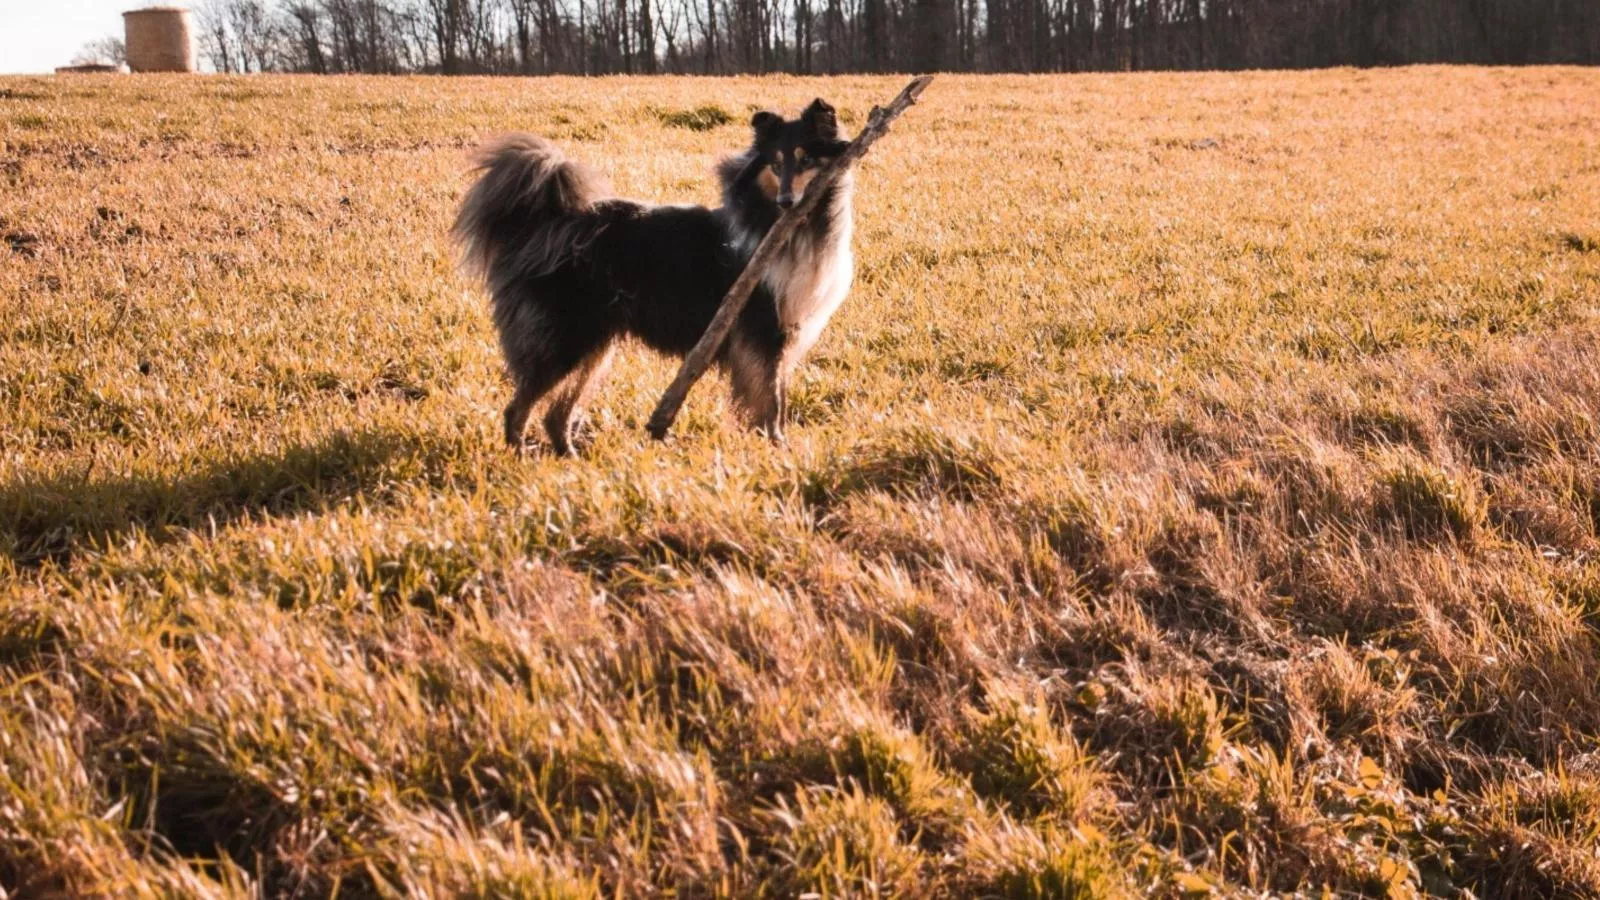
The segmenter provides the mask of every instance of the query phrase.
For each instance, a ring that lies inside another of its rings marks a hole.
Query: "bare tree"
[[[663,0],[652,0],[655,4],[655,19],[659,24],[659,30],[665,44],[665,55],[664,62],[667,71],[675,73],[685,71],[678,52],[679,30],[685,17],[688,4]]]
[[[239,56],[229,24],[227,11],[224,0],[205,0],[195,8],[200,53],[208,60],[217,72],[232,73],[239,71]]]
[[[71,60],[72,65],[122,65],[126,63],[126,50],[122,39],[110,35],[87,42]]]
[[[275,65],[275,49],[278,39],[276,25],[266,5],[260,0],[226,0],[225,13],[228,27],[232,34],[240,71],[270,71]]]
[[[1304,67],[1448,62],[1507,63],[1600,63],[1600,2],[1571,0],[202,0],[197,13],[202,54],[218,71],[576,73],[688,71],[707,73],[926,70],[1021,71]],[[79,58],[115,59],[111,47],[91,45]]]
[[[309,2],[294,2],[285,7],[286,14],[293,24],[292,33],[292,43],[289,46],[290,69],[324,75],[329,71],[323,47],[323,25],[319,11]]]

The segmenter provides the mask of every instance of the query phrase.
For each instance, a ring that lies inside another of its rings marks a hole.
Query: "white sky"
[[[147,0],[0,0],[0,74],[52,72],[55,67],[68,64],[86,42],[109,35],[121,38],[123,33],[121,12],[152,4]]]

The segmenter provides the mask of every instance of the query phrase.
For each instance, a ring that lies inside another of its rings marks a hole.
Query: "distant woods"
[[[825,73],[911,71],[1049,72],[1107,70],[1282,68],[1446,62],[1510,64],[1600,62],[1600,3],[1593,0],[204,0],[197,9],[201,51],[220,72],[246,72],[510,74],[701,73]]]

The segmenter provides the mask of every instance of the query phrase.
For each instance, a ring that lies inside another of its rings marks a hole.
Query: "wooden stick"
[[[912,80],[886,108],[874,107],[864,128],[839,156],[813,178],[799,203],[780,216],[758,246],[741,274],[728,291],[711,323],[685,359],[677,375],[660,400],[647,425],[648,432],[657,440],[664,439],[689,391],[710,366],[769,264],[818,205],[821,199],[844,172],[865,154],[872,143],[887,133],[889,124],[914,103],[934,77],[928,74]]]

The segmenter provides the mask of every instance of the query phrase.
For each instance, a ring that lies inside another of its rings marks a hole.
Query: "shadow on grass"
[[[252,517],[280,516],[327,508],[358,495],[383,495],[390,486],[401,482],[442,480],[455,447],[442,441],[380,432],[340,433],[314,443],[286,448],[280,451],[207,462],[171,473],[100,477],[92,474],[25,475],[0,485],[0,552],[20,566],[33,567],[49,561],[64,565],[81,549],[105,545],[137,532],[158,541],[170,540],[187,530],[217,526]]]

